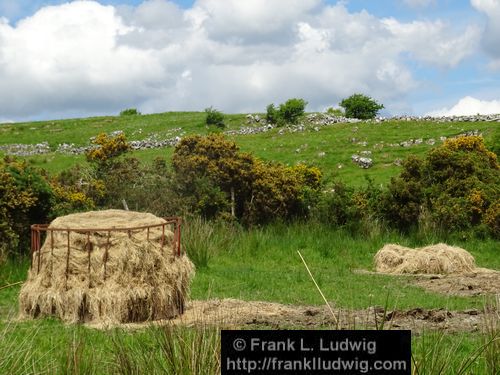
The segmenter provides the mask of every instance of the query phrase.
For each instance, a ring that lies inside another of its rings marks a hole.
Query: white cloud
[[[495,68],[500,68],[500,1],[496,0],[471,0],[471,5],[479,11],[485,14],[487,18],[486,25],[484,30],[482,44],[486,52],[494,59],[491,63],[491,66]]]
[[[198,0],[190,9],[182,9],[168,0],[148,0],[136,7],[124,6],[117,7],[105,6],[93,1],[75,1],[58,6],[46,7],[15,25],[0,20],[0,83],[7,89],[0,90],[0,113],[7,118],[30,118],[43,115],[55,117],[70,113],[92,114],[101,113],[116,113],[121,109],[134,106],[145,112],[172,110],[200,110],[211,105],[228,112],[263,110],[270,102],[280,102],[291,97],[302,97],[310,103],[308,108],[312,110],[334,105],[343,98],[355,92],[362,92],[375,98],[389,109],[404,107],[405,95],[419,86],[406,59],[428,66],[446,68],[454,67],[474,50],[480,32],[473,28],[456,29],[440,21],[401,22],[395,19],[380,19],[366,12],[350,13],[342,2],[329,7],[319,0]]]
[[[491,114],[500,114],[500,100],[492,100],[490,101],[477,99],[470,96],[466,96],[458,101],[455,105],[449,108],[442,108],[428,113],[428,115],[435,116],[458,116],[462,115]]]

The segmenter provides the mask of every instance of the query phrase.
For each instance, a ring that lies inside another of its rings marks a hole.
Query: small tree
[[[135,108],[128,108],[130,109],[126,109],[120,112],[120,116],[129,116],[140,115],[141,113]]]
[[[214,125],[220,128],[224,128],[225,127],[224,120],[224,114],[221,112],[211,107],[205,109],[206,115],[206,125],[209,126]]]
[[[279,115],[284,121],[289,123],[296,124],[298,120],[304,113],[307,102],[302,99],[293,98],[288,100],[284,103],[279,106]]]
[[[273,124],[277,124],[279,119],[279,114],[277,109],[276,109],[274,104],[269,104],[266,108],[266,121],[269,123]]]
[[[344,108],[346,117],[359,119],[364,120],[373,119],[377,115],[378,111],[385,107],[381,104],[377,103],[375,100],[368,96],[361,94],[355,94],[347,98],[342,100],[339,105]]]

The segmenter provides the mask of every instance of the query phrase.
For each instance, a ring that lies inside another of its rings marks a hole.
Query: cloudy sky
[[[291,97],[302,97],[309,102],[308,111],[322,110],[357,92],[367,94],[385,105],[385,114],[456,114],[500,112],[500,0],[169,0],[109,0],[87,1],[33,0],[0,0],[0,121],[18,121],[114,114],[125,108],[134,107],[145,113],[179,110],[202,110],[210,105],[227,113],[265,111],[266,104],[282,102]]]

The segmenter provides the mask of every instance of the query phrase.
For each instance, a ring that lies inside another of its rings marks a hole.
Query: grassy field
[[[336,307],[362,309],[371,306],[386,306],[391,309],[424,308],[446,308],[451,310],[482,309],[485,305],[485,297],[461,297],[440,295],[409,284],[404,278],[354,273],[357,269],[371,270],[374,253],[386,243],[396,243],[414,247],[445,240],[451,244],[463,247],[474,255],[479,266],[500,270],[499,242],[489,239],[438,238],[435,234],[416,233],[407,235],[375,228],[355,234],[315,222],[271,225],[246,229],[240,227],[194,220],[185,236],[185,244],[198,267],[190,295],[195,299],[228,298],[270,301],[291,304],[323,305],[322,301],[297,254],[297,250],[301,251],[327,299]],[[217,327],[184,327],[148,328],[135,333],[118,329],[103,332],[79,326],[67,326],[55,319],[45,319],[32,322],[15,322],[19,285],[0,289],[0,374],[143,374],[215,374],[220,370],[216,354],[220,339]],[[279,128],[262,134],[231,136],[242,149],[264,159],[291,164],[302,162],[319,166],[328,178],[337,177],[349,184],[362,185],[368,176],[378,184],[385,184],[401,169],[393,162],[411,154],[424,155],[432,146],[424,142],[433,137],[439,145],[441,136],[451,137],[467,131],[480,130],[489,146],[498,141],[499,127],[496,122],[448,123],[390,121],[383,123],[338,124],[322,127],[317,131],[311,126],[302,132],[280,134]],[[205,134],[209,131],[204,125],[204,113],[172,113],[152,115],[109,117],[0,125],[0,144],[48,142],[53,150],[61,143],[88,144],[89,138],[101,132],[124,131],[129,140],[144,139],[153,133],[166,138],[188,134]],[[491,359],[500,353],[478,352],[490,336],[481,332],[470,334],[448,334],[441,332],[428,332],[413,338],[413,356],[420,369],[419,374],[458,374],[469,358],[473,361],[464,374],[492,374]],[[83,156],[68,156],[54,153],[28,157],[29,162],[55,173],[85,160]],[[0,267],[0,287],[25,280],[29,263],[27,259],[11,259]],[[373,169],[362,169],[351,163],[351,155],[364,150],[371,151],[374,162]],[[141,160],[150,162],[157,156],[171,157],[172,148],[137,151],[132,154]],[[245,125],[245,115],[229,115],[226,119],[228,129],[237,129]],[[419,138],[425,140],[422,144],[406,147],[390,145]]]
[[[295,251],[300,249],[322,290],[334,306],[348,308],[364,308],[375,305],[401,309],[417,307],[459,310],[470,308],[483,309],[485,301],[483,297],[468,298],[439,295],[411,285],[403,278],[352,273],[353,269],[372,269],[372,256],[386,242],[396,242],[410,246],[417,246],[428,240],[388,233],[369,236],[354,235],[313,223],[288,226],[278,224],[259,229],[249,230],[223,225],[214,225],[198,221],[198,234],[208,246],[193,248],[192,258],[202,265],[198,270],[192,286],[192,299],[235,298],[246,300],[261,300],[295,304],[322,305],[322,301]],[[132,333],[120,329],[102,332],[78,326],[67,326],[53,319],[16,323],[11,320],[17,313],[17,295],[20,286],[0,290],[0,354],[15,350],[24,360],[14,365],[5,354],[0,359],[0,373],[25,374],[28,368],[37,370],[29,373],[52,373],[93,374],[119,373],[136,374],[144,372],[186,374],[216,373],[218,364],[199,357],[201,352],[192,350],[194,344],[218,348],[217,328],[199,327],[195,329],[183,328],[150,328]],[[427,369],[423,374],[456,374],[466,358],[470,358],[488,337],[480,333],[447,335],[443,333],[428,332],[413,338],[413,354]],[[500,261],[497,255],[497,242],[476,240],[455,244],[467,248],[477,259],[478,265],[500,269]],[[0,286],[24,280],[29,263],[26,259],[12,260],[0,269]],[[489,374],[486,363],[487,356],[482,353],[473,363],[468,374]],[[168,363],[168,350],[175,350],[177,363]],[[193,371],[190,366],[205,366],[201,372]],[[178,348],[164,348],[167,341]],[[439,363],[443,364],[445,371],[438,372]],[[193,356],[203,363],[194,364]],[[8,367],[10,372],[1,372]]]
[[[445,123],[408,121],[389,121],[381,123],[364,122],[353,124],[346,123],[314,128],[315,126],[306,122],[306,130],[301,132],[279,134],[280,129],[253,135],[239,135],[231,136],[244,151],[251,152],[261,158],[291,164],[302,162],[320,167],[327,177],[338,177],[347,183],[358,185],[363,184],[367,175],[379,184],[386,184],[392,175],[397,174],[400,168],[394,162],[411,154],[424,155],[432,146],[424,142],[432,138],[440,145],[440,137],[450,137],[469,131],[477,130],[482,133],[488,146],[498,141],[500,132],[498,123],[490,122]],[[73,143],[78,146],[89,145],[89,138],[103,132],[124,131],[128,140],[142,140],[155,133],[160,139],[191,134],[206,134],[212,129],[207,129],[204,124],[205,113],[196,112],[168,112],[168,113],[148,115],[107,117],[0,125],[0,145],[17,143],[34,144],[47,141],[54,151],[60,143]],[[55,153],[28,157],[29,161],[51,172],[58,172],[75,164],[84,162],[84,157],[63,155]],[[150,161],[159,156],[170,158],[173,148],[134,151],[133,155],[143,161]],[[363,151],[371,151],[375,166],[366,170],[360,168],[351,162],[351,155]],[[227,130],[235,130],[247,125],[245,115],[226,115]],[[423,143],[409,147],[393,146],[413,139],[423,139]]]

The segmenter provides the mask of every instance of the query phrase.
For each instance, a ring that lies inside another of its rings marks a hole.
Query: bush
[[[225,127],[224,120],[224,114],[221,112],[211,107],[205,109],[206,115],[206,119],[205,121],[207,126],[211,126],[214,125],[220,128],[224,128]]]
[[[339,105],[344,108],[345,116],[351,118],[355,118],[363,120],[373,119],[377,115],[378,111],[385,107],[381,104],[377,103],[376,101],[369,97],[362,94],[355,94],[347,98],[342,100]]]
[[[295,124],[297,123],[299,119],[304,113],[307,102],[302,99],[293,98],[288,100],[283,104],[279,105],[279,115],[285,122]]]
[[[284,103],[279,105],[279,109],[276,109],[275,104],[269,104],[266,109],[266,118],[267,122],[281,126],[288,123],[296,124],[300,118],[304,113],[307,102],[302,99],[293,98],[288,100]]]
[[[274,104],[269,104],[266,109],[266,121],[269,123],[273,124],[277,124],[279,120],[279,113],[277,109],[275,108]]]
[[[281,164],[272,164],[263,162],[248,154],[240,152],[235,143],[227,140],[221,135],[213,134],[206,137],[196,136],[184,137],[176,147],[172,160],[178,192],[189,205],[190,211],[207,217],[228,216],[228,212],[233,211],[236,218],[248,223],[261,223],[277,218],[289,218],[307,212],[307,203],[319,189],[321,182],[321,173],[318,169],[302,165],[287,167]]]
[[[244,221],[250,224],[259,224],[269,222],[278,219],[290,219],[298,217],[304,217],[308,215],[309,207],[309,201],[319,194],[322,175],[319,169],[302,165],[292,167],[288,167],[278,163],[267,163],[257,160],[254,166],[254,177],[251,187],[251,199],[246,202],[246,207],[243,218]]]
[[[188,207],[192,212],[201,214],[206,217],[213,217],[224,211],[229,210],[231,194],[235,197],[234,209],[237,216],[241,215],[243,208],[243,203],[247,198],[254,160],[249,154],[241,153],[234,142],[226,140],[222,134],[212,134],[205,137],[196,135],[183,138],[174,151],[172,161],[178,194],[191,202]]]
[[[85,153],[87,161],[96,163],[101,166],[105,165],[110,160],[119,156],[125,153],[130,150],[130,146],[126,139],[125,135],[122,132],[114,136],[109,136],[105,133],[101,133],[91,141],[96,146]]]
[[[339,108],[337,108],[329,107],[326,111],[327,114],[332,116],[339,117],[344,117],[344,112]]]
[[[354,190],[341,182],[337,181],[326,191],[323,194],[315,209],[315,215],[321,222],[336,226],[344,226],[357,220],[359,215],[353,200]]]
[[[0,162],[0,258],[4,258],[9,253],[27,252],[30,239],[30,225],[36,223],[42,223],[46,222],[50,215],[51,207],[53,200],[53,194],[50,187],[45,178],[40,172],[31,167],[24,161],[19,161],[14,159],[6,158]]]
[[[140,115],[141,113],[135,108],[128,108],[130,109],[126,109],[120,112],[120,116],[129,116]]]
[[[462,231],[477,228],[482,225],[486,225],[493,236],[500,237],[498,230],[498,198],[500,194],[500,168],[495,154],[486,149],[482,137],[468,136],[448,140],[441,146],[430,151],[424,160],[412,156],[404,164],[400,176],[392,179],[387,192],[380,206],[385,218],[402,229],[407,229],[418,223],[447,231]],[[431,223],[423,223],[424,218]]]

